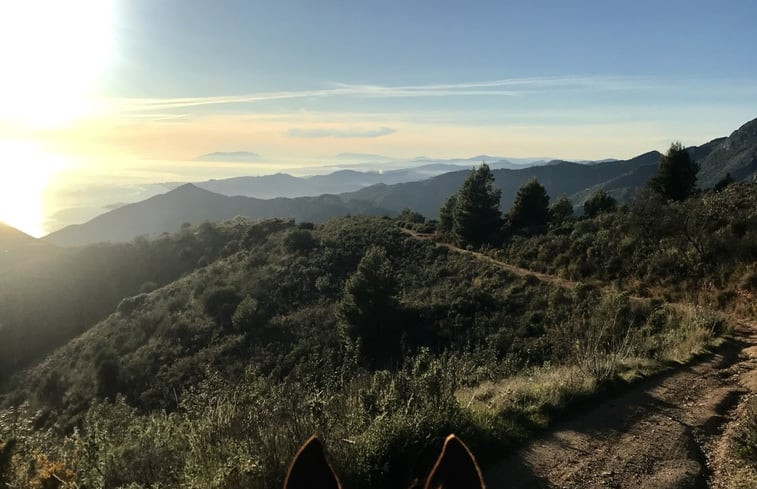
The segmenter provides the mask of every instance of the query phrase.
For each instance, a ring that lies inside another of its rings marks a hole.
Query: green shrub
[[[222,286],[214,286],[205,290],[202,297],[203,309],[205,313],[216,321],[216,323],[222,326],[227,326],[231,324],[232,316],[242,299],[237,291],[234,287]]]
[[[307,229],[296,229],[287,233],[284,239],[283,243],[286,249],[290,252],[296,253],[300,252],[304,253],[309,251],[316,247],[317,243],[311,231]]]
[[[747,402],[745,409],[745,413],[737,429],[733,438],[734,447],[737,454],[744,459],[752,463],[757,463],[757,398],[754,397]]]

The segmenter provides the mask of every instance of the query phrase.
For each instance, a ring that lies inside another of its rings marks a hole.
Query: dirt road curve
[[[728,431],[736,415],[736,407],[748,396],[757,396],[757,320],[735,319],[738,325],[733,335],[717,351],[700,360],[645,381],[618,397],[604,401],[581,414],[556,425],[546,433],[492,467],[484,476],[490,489],[572,488],[626,488],[641,489],[726,488],[727,474],[736,462],[728,454],[724,432]],[[437,243],[458,252],[470,254],[521,275],[531,274],[544,281],[568,287],[576,284],[554,276],[539,274],[495,260],[483,254]],[[405,231],[419,240],[431,237]]]
[[[730,461],[723,454],[721,434],[727,426],[734,408],[743,397],[757,392],[757,324],[741,323],[734,337],[715,353],[696,363],[642,383],[631,391],[607,401],[572,419],[565,421],[498,464],[487,473],[488,487],[505,489],[528,488],[620,488],[668,489],[720,487],[720,471],[727,470]]]

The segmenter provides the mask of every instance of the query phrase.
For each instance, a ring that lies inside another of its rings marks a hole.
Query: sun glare
[[[93,107],[91,95],[108,59],[112,38],[113,0],[20,0],[0,2],[0,64],[2,71],[0,78],[0,121],[8,121],[36,127],[45,127],[59,125],[87,114]]]
[[[64,158],[47,153],[34,143],[17,141],[6,141],[0,140],[0,158],[3,162],[0,172],[0,221],[36,237],[42,236],[45,232],[44,192],[47,185],[57,172],[64,168],[65,164]]]

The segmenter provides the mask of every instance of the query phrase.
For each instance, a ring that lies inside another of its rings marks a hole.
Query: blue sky
[[[692,146],[728,134],[757,115],[757,1],[539,1],[505,2],[284,0],[26,0],[0,3],[0,55],[5,67],[0,82],[0,160],[17,163],[3,168],[0,180],[0,219],[38,232],[49,206],[63,205],[49,193],[51,183],[69,193],[72,184],[187,181],[333,165],[339,153],[367,153],[399,158],[427,157],[452,158],[485,154],[509,157],[557,157],[567,159],[628,158],[653,149],[664,151],[675,139]],[[258,154],[254,161],[205,161],[201,154],[247,152]]]
[[[683,77],[718,77],[753,80],[757,74],[754,52],[757,40],[753,24],[757,11],[754,2],[674,1],[475,2],[425,1],[263,1],[134,0],[120,4],[118,20],[118,54],[122,57],[108,77],[107,91],[115,95],[169,97],[315,88],[334,82],[359,84],[410,85],[564,75],[613,75]]]
[[[393,152],[392,157],[425,154],[449,157],[467,151],[517,156],[554,155],[569,158],[626,157],[653,146],[658,149],[676,138],[693,145],[727,133],[757,115],[757,34],[752,24],[757,15],[754,2],[670,1],[487,2],[413,1],[260,1],[134,0],[116,4],[113,54],[99,86],[100,95],[122,99],[131,118],[193,121],[221,117],[276,117],[283,127],[279,132],[293,138],[305,134],[342,139],[354,133],[352,144],[337,141],[329,147],[346,151]],[[394,127],[400,124],[415,124],[426,133],[439,125],[439,140],[447,139],[453,127],[533,128],[526,137],[512,135],[525,144],[493,143],[491,135],[470,139],[468,144],[424,148],[425,141],[384,146],[368,139],[408,136],[409,127]],[[271,150],[257,146],[258,137],[247,142],[232,138],[207,151],[245,150],[265,153],[270,160],[285,158],[326,157],[330,150],[298,142]],[[624,144],[605,139],[594,130],[598,125],[627,135]],[[581,135],[561,132],[566,127],[586,127]]]

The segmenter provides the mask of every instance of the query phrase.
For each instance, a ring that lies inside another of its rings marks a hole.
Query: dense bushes
[[[209,263],[219,257],[229,242],[241,239],[252,224],[237,220],[218,225],[203,224],[197,227],[185,227],[180,233],[151,240],[139,238],[130,243],[94,245],[82,248],[56,250],[43,259],[19,263],[14,268],[0,272],[0,384],[13,372],[44,355],[84,331],[116,309],[126,314],[139,307],[142,296],[131,297],[140,292],[146,292],[167,284],[198,267],[198,262]]]
[[[600,214],[591,219],[565,222],[538,236],[515,236],[504,246],[502,258],[527,268],[559,275],[575,280],[614,283],[642,295],[659,294],[668,299],[702,296],[704,300],[716,301],[715,293],[729,290],[734,293],[719,306],[741,304],[748,308],[738,290],[753,294],[749,277],[757,256],[757,184],[733,184],[718,192],[707,192],[684,201],[666,201],[654,192],[640,192],[626,208],[613,213]]]
[[[235,222],[233,247],[217,246],[220,256],[169,285],[135,296],[143,276],[113,314],[8,384],[0,414],[0,440],[18,439],[9,471],[15,487],[41,487],[53,475],[82,487],[280,487],[284,471],[300,442],[317,432],[347,485],[366,488],[397,487],[426,471],[445,434],[457,432],[485,457],[533,433],[573,401],[592,394],[604,382],[638,375],[637,367],[686,360],[722,330],[723,324],[697,308],[674,308],[605,290],[607,282],[638,289],[656,287],[664,294],[674,294],[679,284],[720,277],[751,286],[754,256],[754,187],[731,185],[719,192],[678,203],[650,197],[616,212],[574,221],[563,202],[543,234],[526,237],[515,234],[506,248],[494,252],[517,263],[603,285],[562,288],[531,277],[517,277],[490,262],[406,235],[391,219],[350,217],[315,226],[298,226],[289,221]],[[208,237],[224,233],[206,227]],[[404,215],[413,225],[418,216]],[[205,248],[201,256],[215,256]]]

